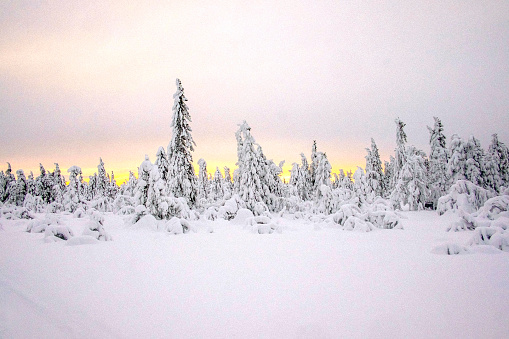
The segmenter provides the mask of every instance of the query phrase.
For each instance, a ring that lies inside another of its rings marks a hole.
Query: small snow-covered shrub
[[[219,207],[218,212],[218,217],[222,218],[226,220],[230,220],[234,218],[239,210],[239,209],[244,208],[246,207],[245,203],[239,196],[235,194],[229,199],[224,202],[223,206]]]
[[[87,213],[81,206],[74,211],[73,216],[75,218],[82,218],[86,217]]]
[[[28,210],[35,213],[40,213],[44,212],[45,206],[44,202],[40,196],[33,196],[32,194],[28,193],[25,197],[24,204],[23,202],[23,207],[24,207]]]
[[[144,216],[148,214],[148,212],[147,208],[143,205],[140,205],[136,206],[134,213],[130,218],[130,222],[131,224],[135,224]]]
[[[69,227],[61,225],[55,226],[56,225],[51,225],[46,228],[44,234],[45,232],[45,241],[48,242],[53,242],[61,240],[66,240],[70,239],[73,235],[72,231]]]
[[[345,222],[343,226],[344,231],[345,230],[352,231],[369,232],[375,229],[374,225],[371,222],[367,221],[355,216],[350,216]]]
[[[282,232],[281,227],[271,219],[266,216],[255,216],[250,218],[246,219],[246,225],[250,228],[253,233],[264,234],[270,234],[275,232],[280,233]]]
[[[124,215],[126,214],[130,214],[132,213],[127,213],[125,212],[130,211],[134,212],[135,206],[135,201],[134,197],[119,194],[115,199],[113,202],[113,208],[115,213]]]
[[[356,205],[352,204],[343,204],[339,209],[332,217],[332,219],[335,223],[340,225],[343,226],[349,217],[361,215],[362,213],[361,209]]]
[[[165,225],[166,231],[174,235],[188,233],[191,231],[196,232],[196,230],[187,220],[178,218],[179,217],[174,217],[167,221]]]
[[[7,206],[2,207],[1,210],[1,216],[6,219],[9,220],[28,219],[26,220],[34,219],[34,216],[27,208],[23,207],[19,207],[11,205],[11,206],[5,205]]]
[[[99,197],[89,202],[90,207],[102,212],[112,212],[114,208],[113,202],[111,198],[107,197]]]
[[[168,219],[173,217],[184,218],[190,218],[191,214],[191,210],[190,210],[186,200],[184,198],[164,197],[160,197],[161,200],[158,206],[160,214],[162,215],[164,219]]]
[[[453,255],[470,253],[468,249],[464,247],[454,243],[447,243],[445,244],[439,245],[435,247],[432,249],[432,253],[436,254],[445,255]]]
[[[48,205],[46,207],[45,211],[48,213],[57,213],[63,211],[64,211],[64,206],[60,203],[55,201]]]
[[[468,213],[472,213],[481,207],[488,199],[493,197],[494,193],[474,184],[467,180],[458,180],[450,189],[448,194],[438,199],[437,212],[442,215],[449,210],[456,210],[460,209]]]
[[[493,227],[479,227],[474,230],[473,235],[469,242],[469,245],[490,245],[501,250],[505,251],[509,251],[509,235],[501,229]]]
[[[210,220],[213,221],[217,219],[218,219],[218,208],[214,206],[210,206],[210,207],[206,209],[204,213],[204,217],[206,220]]]
[[[105,231],[103,225],[99,222],[95,220],[90,220],[85,226],[85,227],[82,234],[84,236],[90,236],[100,241],[111,241],[112,237]]]

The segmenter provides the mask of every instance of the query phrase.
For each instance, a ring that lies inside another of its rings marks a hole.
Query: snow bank
[[[450,189],[448,194],[439,198],[438,201],[437,212],[441,215],[450,210],[456,211],[457,210],[462,210],[465,212],[470,213],[474,212],[485,203],[488,199],[496,195],[492,192],[474,184],[467,180],[458,180]]]

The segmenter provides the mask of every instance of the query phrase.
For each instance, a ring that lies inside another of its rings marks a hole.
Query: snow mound
[[[248,209],[244,208],[242,208],[237,211],[235,216],[232,221],[233,224],[240,225],[245,225],[247,224],[247,220],[254,217],[254,215],[252,211]]]
[[[25,207],[9,206],[5,206],[1,208],[0,207],[0,212],[1,212],[0,216],[8,220],[30,219],[34,219],[35,218],[33,214],[26,208]]]
[[[86,215],[86,211],[81,207],[78,208],[74,211],[73,216],[75,218],[84,218]]]
[[[146,229],[155,231],[159,230],[157,225],[158,221],[157,220],[153,215],[148,214],[143,216],[135,223],[134,222],[133,228],[138,229]]]
[[[77,236],[72,238],[67,241],[66,245],[70,246],[74,246],[92,244],[96,244],[99,242],[95,237],[87,235],[83,235],[81,236]]]
[[[467,248],[454,243],[445,243],[447,244],[442,244],[437,246],[433,248],[431,252],[435,254],[444,255],[449,255],[466,254],[471,252]]]
[[[254,216],[245,220],[246,224],[251,230],[253,233],[264,234],[271,234],[275,232],[282,233],[282,230],[279,224],[278,224],[271,219],[265,216]]]
[[[369,232],[375,229],[374,225],[371,222],[367,221],[355,216],[351,216],[346,220],[343,226],[343,230],[354,231],[365,232]]]

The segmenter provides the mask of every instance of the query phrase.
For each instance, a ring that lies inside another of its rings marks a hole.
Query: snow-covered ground
[[[1,220],[0,239],[0,338],[136,338],[145,337],[190,338],[336,338],[344,337],[398,338],[503,338],[509,334],[509,254],[489,246],[470,246],[470,253],[461,255],[439,255],[433,249],[445,243],[467,244],[474,231],[446,232],[448,225],[457,218],[453,213],[439,217],[435,212],[404,212],[403,229],[377,230],[365,233],[340,230],[332,225],[299,220],[280,219],[281,233],[257,234],[240,225],[225,221],[193,221],[196,232],[178,235],[125,224],[121,216],[106,213],[104,227],[114,240],[74,246],[67,242],[45,242],[43,233],[26,233],[27,220]],[[89,218],[76,219],[69,215],[60,215],[62,222],[80,236]]]

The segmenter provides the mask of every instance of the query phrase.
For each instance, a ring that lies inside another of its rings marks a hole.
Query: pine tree
[[[168,175],[169,167],[169,163],[168,158],[166,152],[163,147],[159,147],[156,155],[156,159],[155,164],[158,168],[160,175],[161,179],[166,183],[168,182],[169,178],[169,173]]]
[[[16,171],[17,176],[17,180],[11,182],[8,189],[9,191],[9,195],[8,202],[15,205],[19,206],[23,206],[24,199],[27,193],[27,185],[26,178],[22,169]]]
[[[40,165],[40,175],[36,179],[36,192],[38,196],[40,196],[44,203],[50,203],[54,201],[53,190],[53,181],[52,179],[45,169],[41,163]]]
[[[453,134],[451,138],[451,143],[449,149],[449,157],[447,167],[447,174],[449,178],[449,187],[453,185],[457,180],[465,180],[465,166],[467,158],[466,151],[466,144],[457,134]]]
[[[2,180],[0,188],[0,193],[3,193],[0,197],[1,202],[6,202],[9,198],[9,192],[10,186],[14,184],[15,182],[15,178],[12,172],[11,166],[9,162],[7,162],[8,166],[8,168],[5,173],[2,177]]]
[[[74,212],[80,207],[84,200],[81,194],[82,192],[82,176],[82,171],[80,167],[76,166],[71,166],[67,171],[69,174],[69,185],[67,186],[65,195],[63,200],[64,206],[67,211]]]
[[[410,146],[406,148],[405,162],[399,173],[396,185],[391,195],[391,200],[395,208],[399,208],[408,204],[409,210],[415,210],[422,209],[429,195],[426,183],[425,153]]]
[[[485,178],[486,186],[496,191],[500,191],[501,186],[509,186],[509,152],[506,145],[498,140],[498,135],[493,133],[492,140],[484,160],[486,173]]]
[[[396,145],[392,180],[390,185],[394,188],[396,184],[399,179],[399,174],[406,162],[406,157],[407,153],[405,147],[407,141],[407,137],[405,131],[404,133],[404,128],[406,124],[402,122],[398,117],[395,121],[397,127],[396,132]]]
[[[236,191],[242,200],[246,203],[246,207],[256,214],[260,212],[257,207],[257,205],[265,206],[266,197],[268,189],[265,186],[262,178],[265,170],[261,159],[259,159],[255,150],[255,141],[250,132],[250,128],[245,120],[239,127],[239,129],[236,134],[239,152],[238,151],[239,158],[237,163],[238,167],[238,185],[236,185]]]
[[[96,192],[95,196],[104,197],[107,195],[107,191],[109,184],[110,180],[108,179],[103,160],[100,157],[100,162],[98,166],[98,171],[96,185]]]
[[[316,175],[316,169],[318,165],[319,160],[318,158],[318,154],[316,140],[313,140],[313,142],[311,154],[311,163],[309,166],[309,170],[310,174],[309,176],[311,183],[310,181],[310,186],[313,190],[315,193],[316,187],[315,181]]]
[[[375,196],[383,196],[385,190],[383,178],[382,164],[380,158],[379,152],[375,142],[373,138],[371,140],[371,149],[366,148],[368,155],[364,158],[366,158],[366,183],[370,191],[374,193]]]
[[[428,179],[431,195],[430,197],[435,207],[437,206],[438,200],[440,197],[446,194],[449,188],[449,181],[447,175],[448,153],[446,147],[446,138],[443,132],[443,128],[441,120],[437,117],[433,117],[435,122],[433,129],[428,126],[428,129],[430,133],[430,137],[429,141],[431,149],[429,159],[429,164]]]
[[[321,186],[324,185],[330,188],[331,184],[330,178],[331,176],[331,166],[327,158],[326,154],[321,152],[317,152],[316,157],[316,162],[317,164],[315,170],[314,187],[314,191],[319,199],[321,195]]]
[[[148,201],[148,193],[149,187],[150,175],[152,168],[152,164],[149,159],[148,155],[145,155],[145,159],[142,163],[138,169],[138,176],[137,185],[134,193],[134,197],[137,205],[141,205],[146,206]]]
[[[184,95],[184,91],[181,82],[178,78],[176,81],[177,90],[174,95],[173,116],[171,125],[172,129],[172,138],[168,147],[169,171],[169,180],[168,184],[169,192],[176,197],[183,197],[187,200],[189,205],[194,205],[196,200],[196,178],[192,163],[193,161],[191,152],[193,152],[195,143],[191,135],[191,129],[189,124],[192,120],[186,104],[187,99]]]
[[[224,195],[224,190],[223,185],[224,179],[218,167],[216,167],[216,172],[215,170],[214,176],[210,184],[210,199],[213,201],[217,201],[222,199]]]
[[[230,172],[230,168],[225,166],[224,168],[224,172],[225,176],[224,175],[223,189],[223,193],[225,197],[225,199],[229,199],[231,196],[233,192],[233,186],[232,177]]]
[[[300,173],[299,174],[299,180],[297,184],[297,189],[300,196],[302,200],[306,201],[310,199],[310,194],[312,183],[310,172],[310,168],[307,159],[303,153],[301,153],[301,165],[299,169]]]
[[[478,186],[485,187],[484,180],[485,173],[484,162],[484,150],[481,148],[480,141],[473,136],[471,136],[467,142],[465,150],[466,150],[465,175],[466,180],[468,180]]]
[[[197,186],[197,193],[198,201],[201,205],[206,204],[206,203],[209,197],[209,182],[208,178],[207,165],[205,160],[204,159],[200,159],[198,160],[199,172]]]

